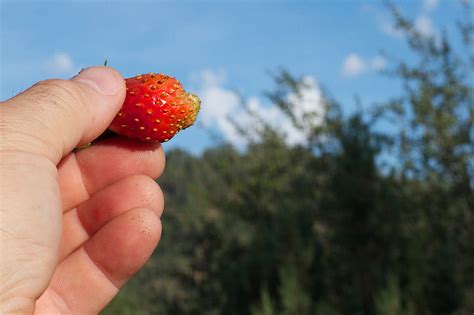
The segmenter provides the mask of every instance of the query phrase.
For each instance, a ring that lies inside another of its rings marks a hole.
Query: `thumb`
[[[0,105],[1,116],[0,125],[0,133],[2,137],[0,144],[0,150],[18,150],[44,156],[57,164],[63,156],[67,154],[77,146],[91,141],[102,133],[109,125],[122,105],[125,95],[125,81],[117,71],[109,67],[92,67],[84,70],[69,80],[49,80],[41,81],[25,91]]]

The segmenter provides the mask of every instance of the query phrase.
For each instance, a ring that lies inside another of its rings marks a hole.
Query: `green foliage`
[[[259,305],[252,308],[252,315],[275,315],[276,313],[275,309],[274,308],[272,300],[269,293],[267,289],[263,289],[261,292],[261,299]]]
[[[135,293],[136,291],[129,289],[131,287],[127,287],[127,288],[123,290],[116,296],[114,301],[101,313],[105,315],[109,314],[114,315],[112,314],[133,315],[143,315],[149,313],[144,310],[143,305],[140,304],[141,299]]]
[[[298,265],[290,261],[290,262],[285,265],[281,268],[279,276],[280,280],[279,295],[282,306],[282,310],[281,314],[285,315],[308,314],[310,310],[311,300],[308,294],[302,284],[301,274],[298,269]]]
[[[403,308],[402,303],[402,298],[397,278],[391,276],[387,278],[387,283],[386,287],[382,288],[375,297],[375,314],[396,315],[410,315],[414,314],[412,303],[408,304],[406,308]]]
[[[323,124],[314,115],[298,116],[285,96],[289,92],[298,94],[304,81],[284,71],[275,76],[277,87],[267,96],[291,118],[295,125],[307,133],[306,145],[288,146],[279,131],[266,126],[244,152],[226,145],[207,150],[199,158],[181,150],[169,151],[166,171],[158,181],[165,193],[166,211],[162,219],[164,229],[160,246],[144,269],[132,280],[104,314],[183,314],[274,315],[314,314],[318,315],[357,314],[411,315],[418,314],[461,314],[473,312],[474,259],[473,124],[473,87],[468,75],[474,64],[474,56],[457,55],[446,33],[439,40],[422,36],[395,8],[391,7],[396,23],[405,34],[409,47],[419,58],[416,64],[400,63],[392,72],[406,87],[403,95],[380,106],[373,113],[359,112],[345,116],[338,103],[326,97],[326,110]],[[473,29],[467,21],[461,27],[464,43],[472,46]],[[377,126],[395,117],[397,122],[389,134],[382,134]],[[379,165],[380,158],[394,152],[396,160],[391,169]]]

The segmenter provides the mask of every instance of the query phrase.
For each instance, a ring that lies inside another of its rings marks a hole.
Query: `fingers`
[[[64,214],[63,225],[63,236],[60,248],[60,261],[62,260],[86,241],[102,227],[114,218],[131,209],[138,208],[145,208],[153,210],[159,218],[163,210],[163,195],[161,190],[154,180],[148,177],[141,175],[137,175],[128,177],[103,189],[78,207]]]
[[[22,152],[0,151],[0,314],[5,314],[25,312],[33,306],[33,302],[46,288],[53,274],[53,270],[57,263],[57,253],[59,246],[62,212],[59,195],[59,190],[56,179],[57,174],[55,165],[45,158]],[[0,130],[0,140],[2,135]]]
[[[129,278],[141,268],[151,255],[159,240],[161,233],[161,223],[156,213],[151,210],[139,208],[128,211],[108,223],[80,248],[60,264],[47,291],[38,301],[36,311],[40,313],[48,313],[47,303],[54,299],[56,303],[73,314],[97,314],[110,301]]]
[[[120,137],[114,137],[102,141],[86,149],[80,151],[65,158],[58,166],[58,180],[60,188],[63,207],[65,211],[75,207],[103,188],[123,178],[131,175],[142,174],[152,178],[157,178],[163,171],[165,164],[165,157],[164,152],[160,144],[150,143],[140,143]]]
[[[69,80],[48,80],[40,82],[13,98],[1,104],[2,114],[6,118],[2,130],[4,134],[1,150],[18,150],[41,155],[48,158],[56,164],[65,155],[78,145],[89,142],[103,132],[108,126],[122,105],[125,95],[125,82],[118,72],[108,67],[93,67],[83,71],[77,76]]]

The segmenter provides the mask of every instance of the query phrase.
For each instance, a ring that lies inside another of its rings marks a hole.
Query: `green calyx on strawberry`
[[[148,73],[148,74],[139,75],[125,80],[127,89],[124,103],[121,109],[108,128],[116,133],[131,138],[149,142],[165,142],[169,140],[177,133],[181,130],[193,125],[200,109],[200,100],[196,95],[186,92],[180,82],[174,78],[163,74]]]

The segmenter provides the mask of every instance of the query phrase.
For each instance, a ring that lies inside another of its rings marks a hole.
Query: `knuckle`
[[[38,123],[30,117],[21,116],[16,113],[13,107],[5,106],[5,111],[2,113],[0,121],[0,151],[16,151],[23,147],[34,147],[44,143],[39,134],[35,132],[34,128],[33,126]]]
[[[72,82],[66,80],[52,79],[38,82],[29,89],[19,95],[22,96],[16,100],[9,100],[4,112],[5,119],[0,119],[0,135],[2,135],[2,141],[0,144],[0,149],[4,150],[8,149],[23,148],[43,153],[56,158],[62,154],[62,146],[64,135],[56,132],[58,126],[69,125],[73,120],[82,119],[87,112],[87,105],[85,97],[80,88]],[[41,130],[40,134],[37,130]]]
[[[74,83],[68,80],[50,79],[39,82],[33,86],[31,100],[40,106],[49,106],[53,105],[55,108],[67,110],[84,109],[86,105],[84,96],[80,88]]]
[[[134,181],[140,186],[140,190],[148,194],[157,194],[159,189],[158,185],[155,180],[154,180],[150,177],[145,175],[139,174],[140,175],[135,175],[132,177],[132,181]]]
[[[139,175],[138,175],[142,182],[146,187],[154,188],[158,185],[157,184],[151,177],[141,174]]]
[[[163,193],[157,182],[150,177],[145,175],[135,175],[130,179],[135,182],[139,190],[142,195],[143,200],[147,201],[146,203],[150,206],[160,215],[163,209],[163,197],[164,199]]]

